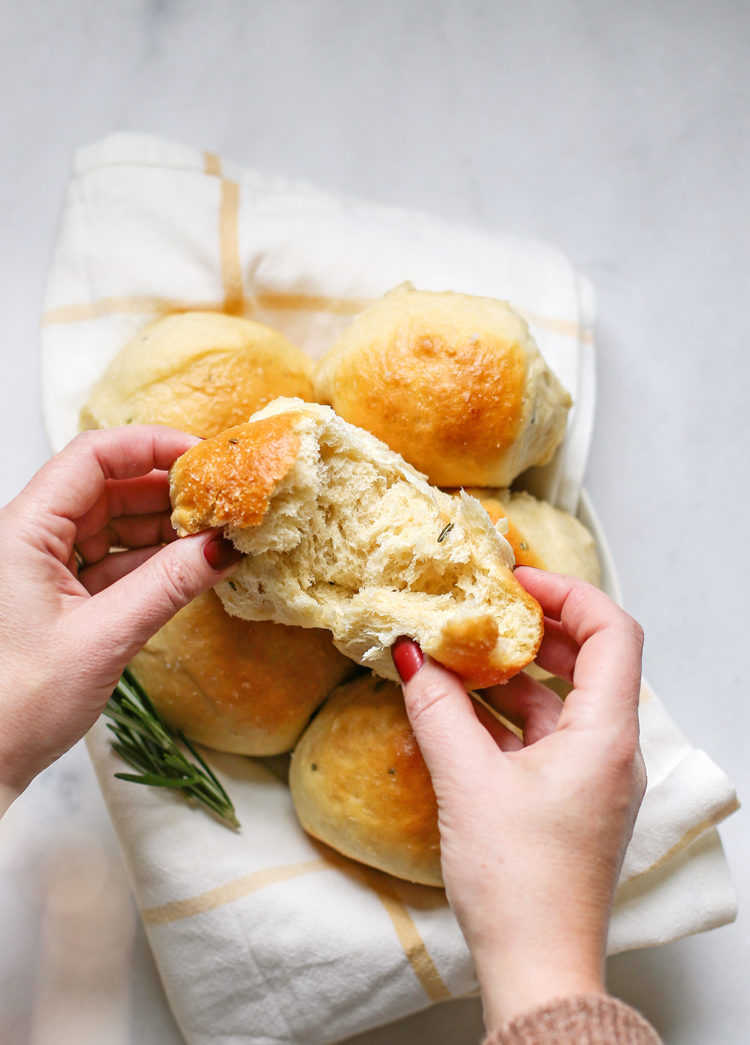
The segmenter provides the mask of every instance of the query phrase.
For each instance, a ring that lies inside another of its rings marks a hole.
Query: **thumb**
[[[466,768],[467,761],[495,750],[489,734],[478,720],[470,697],[459,677],[423,655],[419,646],[410,639],[402,637],[396,640],[392,649],[393,660],[402,682],[402,688],[408,717],[426,764],[431,775],[436,792],[440,792],[442,783],[455,779],[456,772]]]
[[[83,611],[93,617],[92,625],[103,643],[109,642],[113,655],[129,660],[170,618],[198,595],[208,590],[229,574],[243,556],[227,539],[214,531],[192,535],[165,545],[140,565],[96,594],[84,604]]]

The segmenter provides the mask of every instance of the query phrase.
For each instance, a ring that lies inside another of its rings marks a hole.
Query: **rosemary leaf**
[[[127,773],[115,773],[116,778],[148,786],[168,788],[181,791],[189,801],[200,803],[233,829],[240,828],[232,802],[217,777],[193,745],[180,733],[167,726],[143,689],[126,668],[103,713],[110,720],[106,725],[115,737],[110,741],[113,748],[125,762],[139,771],[139,775]],[[184,749],[196,760],[191,762]]]
[[[123,773],[116,773],[115,778],[135,783],[143,784],[148,786],[163,787],[178,789],[192,788],[194,785],[194,780],[188,779],[170,778],[151,773],[145,773],[139,776],[138,775]]]
[[[149,733],[148,726],[141,723],[127,713],[120,710],[113,704],[108,706],[107,717],[118,724],[129,735],[136,734],[153,743],[151,735]],[[108,728],[115,730],[113,726],[108,724]]]
[[[440,543],[445,539],[454,527],[455,523],[450,521],[441,531],[437,539],[437,542]]]
[[[184,738],[185,745],[197,760],[213,782],[220,793],[231,805],[228,795],[218,779],[215,775],[206,761],[202,758],[200,754],[187,738]]]

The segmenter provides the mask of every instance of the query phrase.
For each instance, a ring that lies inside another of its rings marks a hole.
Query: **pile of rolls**
[[[450,292],[417,291],[407,283],[374,302],[355,319],[317,363],[278,332],[247,319],[211,312],[183,312],[155,321],[120,351],[92,388],[81,416],[81,429],[133,423],[164,423],[199,436],[225,454],[246,438],[248,418],[277,432],[280,418],[317,435],[317,454],[356,458],[357,473],[340,472],[341,482],[367,484],[368,467],[379,484],[387,471],[394,505],[411,497],[409,523],[424,519],[424,500],[436,504],[435,555],[443,574],[463,582],[467,556],[450,548],[449,533],[467,543],[475,533],[505,534],[508,562],[498,567],[504,592],[512,589],[512,560],[601,583],[594,538],[578,520],[523,490],[525,469],[550,461],[564,437],[570,397],[543,359],[524,320],[504,301]],[[386,658],[359,656],[357,642],[344,642],[331,621],[341,619],[340,603],[331,617],[283,613],[283,606],[260,613],[225,582],[181,610],[135,657],[130,668],[167,721],[190,739],[217,750],[258,757],[291,752],[289,779],[293,802],[303,829],[343,854],[406,880],[441,886],[436,804],[428,773],[408,723],[400,691]],[[532,660],[541,631],[523,661],[515,662],[508,675]],[[272,570],[301,569],[281,554]],[[392,632],[382,626],[376,637],[385,652]],[[450,605],[451,591],[440,589],[439,606]],[[514,588],[512,599],[528,617],[529,610]],[[353,511],[338,528],[351,534]],[[405,539],[419,544],[416,523]],[[360,534],[362,559],[373,558]],[[212,519],[231,527],[232,518]],[[432,603],[419,613],[432,614]]]

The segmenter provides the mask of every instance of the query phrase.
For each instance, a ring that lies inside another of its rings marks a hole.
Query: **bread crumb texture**
[[[373,435],[345,422],[328,407],[282,398],[268,405],[249,422],[191,449],[176,462],[171,474],[173,521],[181,534],[219,525],[246,555],[230,577],[216,587],[227,612],[243,618],[330,629],[338,650],[384,677],[397,679],[389,651],[396,638],[405,633],[418,641],[425,652],[477,687],[501,682],[533,660],[543,633],[542,609],[512,577],[513,551],[477,500],[464,494],[456,498],[429,485],[425,478]]]

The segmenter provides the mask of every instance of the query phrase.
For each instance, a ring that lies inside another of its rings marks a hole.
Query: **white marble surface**
[[[0,384],[0,502],[9,499],[47,455],[39,402],[37,325],[50,249],[73,150],[116,129],[147,131],[194,144],[270,173],[287,174],[375,199],[556,242],[595,283],[598,298],[599,408],[587,485],[610,540],[628,608],[646,627],[646,674],[682,729],[730,774],[743,798],[747,794],[746,597],[750,376],[746,299],[750,290],[750,8],[741,0],[603,4],[590,0],[530,0],[526,3],[379,0],[368,7],[340,0],[258,2],[181,0],[0,2],[0,85],[4,102],[4,156],[0,171],[0,306],[4,379]],[[88,761],[80,746],[35,782],[15,806],[0,835],[0,1040],[19,1045],[30,1040],[31,1008],[40,977],[39,902],[46,870],[74,845],[95,843],[117,855]],[[743,811],[721,829],[742,906],[736,924],[658,949],[620,956],[608,964],[611,989],[646,1012],[668,1044],[745,1043],[750,1022],[748,917],[750,845]],[[178,1043],[141,930],[136,930],[126,1029],[98,1030],[97,1042]],[[482,1033],[478,1005],[460,1001],[358,1039],[359,1045],[471,1042]]]

